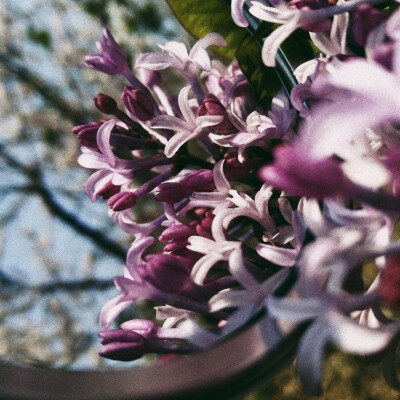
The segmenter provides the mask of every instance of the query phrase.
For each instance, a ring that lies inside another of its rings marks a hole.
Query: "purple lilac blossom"
[[[107,74],[112,75],[120,74],[124,76],[130,73],[127,57],[116,42],[109,30],[105,28],[103,31],[103,42],[96,42],[96,46],[100,53],[100,54],[85,57],[85,63],[88,67]]]
[[[79,126],[73,129],[83,147],[79,161],[82,166],[96,170],[84,187],[93,202],[97,196],[108,200],[114,221],[126,233],[133,236],[122,275],[114,279],[119,294],[104,305],[100,317],[102,356],[127,361],[149,354],[185,354],[216,343],[240,328],[262,311],[267,343],[274,346],[284,333],[274,320],[291,329],[299,324],[308,324],[298,349],[297,370],[306,389],[315,394],[319,393],[324,349],[328,343],[353,354],[384,354],[387,371],[393,371],[394,362],[389,354],[400,332],[400,323],[384,317],[382,307],[397,307],[400,297],[398,268],[400,245],[395,238],[400,213],[399,122],[399,11],[386,15],[373,6],[380,0],[324,1],[298,0],[290,2],[272,1],[270,7],[258,1],[251,1],[250,12],[258,19],[281,24],[264,42],[262,53],[265,64],[274,66],[276,50],[298,26],[310,31],[310,38],[324,55],[300,65],[294,72],[300,83],[292,91],[290,98],[282,91],[276,94],[269,110],[261,109],[236,61],[227,66],[210,58],[206,48],[213,45],[224,46],[225,39],[213,32],[198,41],[189,53],[185,45],[174,41],[161,46],[162,52],[141,54],[135,62],[145,85],[141,84],[130,70],[123,53],[108,31],[104,31],[103,42],[98,45],[100,54],[86,59],[90,67],[107,73],[124,75],[131,84],[121,95],[127,111],[114,113],[116,119]],[[159,321],[130,320],[115,328],[115,320],[123,311],[142,298],[158,302],[155,318]],[[138,197],[149,196],[160,202],[160,211],[154,218],[138,224],[131,210]],[[163,86],[162,70],[171,67],[185,76],[190,84],[176,93],[168,93]],[[233,20],[240,26],[247,26],[243,11],[245,0],[231,1]],[[360,280],[362,270],[371,264],[375,265],[376,271],[372,284]],[[97,106],[107,112],[116,106],[105,94],[96,99]],[[355,44],[366,52],[366,58],[350,53]],[[206,328],[197,322],[204,316],[211,326]],[[150,174],[144,183],[139,177],[144,169]],[[287,294],[281,289],[291,281]]]

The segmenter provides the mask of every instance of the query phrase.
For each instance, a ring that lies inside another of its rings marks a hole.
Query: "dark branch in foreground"
[[[9,276],[0,270],[0,285],[3,290],[16,290],[20,289],[27,290],[41,294],[51,294],[58,291],[70,291],[93,290],[106,290],[114,286],[112,279],[100,279],[90,278],[78,280],[63,281],[63,280],[35,285],[29,285]]]

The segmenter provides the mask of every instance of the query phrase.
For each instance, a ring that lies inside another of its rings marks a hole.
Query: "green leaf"
[[[306,33],[300,30],[293,33],[281,46],[280,60],[284,61],[275,68],[266,67],[261,59],[262,39],[266,37],[280,25],[263,22],[255,32],[251,34],[247,29],[238,27],[232,20],[229,6],[222,0],[165,0],[182,26],[193,36],[197,39],[204,37],[207,33],[217,32],[223,36],[228,44],[226,48],[214,48],[215,52],[230,60],[236,57],[240,67],[250,84],[256,98],[265,109],[269,109],[272,98],[282,86],[283,81],[288,93],[296,82],[291,73],[291,69],[312,58],[314,54],[310,41]]]
[[[261,56],[261,51],[262,45],[251,36],[249,35],[239,48],[236,55],[240,68],[251,86],[255,97],[263,108],[268,110],[273,97],[282,86],[279,76],[274,68],[266,67],[263,62]]]
[[[229,7],[222,1],[218,0],[166,0],[169,6],[183,27],[193,36],[197,39],[204,37],[208,32],[218,32],[224,37],[228,44],[226,48],[216,48],[215,52],[230,60],[236,57],[243,72],[253,89],[254,94],[261,105],[267,109],[269,106],[273,96],[281,88],[281,83],[277,74],[273,68],[267,68],[263,63],[261,57],[261,46],[253,36],[246,29],[238,27],[233,21],[231,16]],[[264,38],[267,34],[263,29]]]
[[[231,17],[230,9],[226,4],[219,0],[165,0],[180,23],[188,33],[197,39],[204,37],[207,33],[216,32],[222,35],[229,45],[223,48],[212,48],[216,53],[232,61],[236,52],[243,40],[248,34],[246,29],[238,27],[233,21]]]
[[[292,72],[297,66],[314,57],[314,52],[308,35],[305,31],[299,30],[295,31],[290,37],[283,42],[277,56],[277,66],[274,68],[266,67],[262,60],[261,54],[263,39],[273,32],[279,25],[266,22],[262,22],[254,33],[241,44],[236,54],[239,65],[247,79],[251,84],[255,96],[263,107],[268,109],[271,101],[273,97],[283,84],[287,92],[290,93],[292,88],[297,84],[297,82]]]

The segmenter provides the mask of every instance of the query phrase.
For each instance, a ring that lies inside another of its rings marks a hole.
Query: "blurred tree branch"
[[[101,206],[90,204],[81,187],[87,176],[82,169],[78,169],[76,161],[79,145],[70,131],[73,125],[79,125],[101,118],[91,100],[100,91],[119,99],[125,81],[86,69],[83,62],[84,56],[96,52],[95,42],[100,39],[103,26],[107,25],[121,44],[131,61],[139,51],[148,51],[155,47],[155,42],[176,38],[177,27],[165,7],[165,3],[157,0],[100,0],[32,0],[25,2],[5,0],[0,8],[0,152],[0,226],[0,356],[13,361],[32,363],[38,365],[68,366],[77,362],[80,368],[108,365],[97,354],[95,343],[98,329],[97,320],[102,305],[112,296],[113,288],[112,277],[126,255],[123,232],[111,225],[112,221]]]
[[[22,190],[28,193],[34,193],[38,195],[51,213],[56,217],[66,223],[79,234],[87,237],[103,251],[108,252],[124,261],[126,254],[126,249],[121,246],[109,238],[102,232],[90,226],[78,218],[76,214],[65,209],[56,199],[53,193],[45,183],[39,166],[27,166],[22,164],[14,157],[7,153],[5,146],[0,143],[0,155],[10,167],[25,175],[29,182]]]
[[[0,63],[7,73],[12,74],[20,82],[24,83],[33,91],[44,99],[47,106],[57,110],[64,118],[77,125],[87,122],[95,118],[95,113],[75,107],[61,96],[60,90],[53,87],[40,78],[26,67],[21,65],[10,57],[9,53],[0,52]]]

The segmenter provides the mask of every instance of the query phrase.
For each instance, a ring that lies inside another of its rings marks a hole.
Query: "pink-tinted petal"
[[[262,59],[265,65],[269,67],[274,67],[276,64],[276,55],[280,46],[298,27],[298,22],[295,18],[289,22],[281,26],[275,30],[268,36],[264,42],[262,50]]]
[[[190,124],[193,125],[195,124],[195,115],[189,104],[188,98],[189,92],[191,88],[190,86],[185,86],[180,92],[178,97],[178,101],[179,107],[185,120]]]
[[[98,147],[103,155],[104,155],[105,159],[110,166],[115,166],[116,158],[111,148],[110,139],[111,133],[116,123],[116,120],[112,119],[103,124],[99,129],[97,133],[97,139],[96,139]]]
[[[82,166],[86,168],[95,169],[99,169],[109,166],[106,162],[105,157],[97,152],[87,148],[82,147],[82,153],[78,158],[78,163]]]
[[[224,160],[219,160],[221,161],[218,161],[214,168],[213,173],[214,171],[214,177],[215,185],[218,191],[219,192],[228,195],[229,191],[231,187],[229,182],[225,176],[223,169],[224,167]]]
[[[178,130],[190,130],[190,125],[185,121],[181,119],[174,116],[164,115],[160,115],[152,119],[151,123],[151,127],[154,128],[169,129],[177,131]]]
[[[350,353],[363,355],[372,354],[382,351],[392,340],[398,333],[400,327],[398,323],[393,323],[377,329],[372,329],[358,324],[341,315],[332,313],[327,315],[328,322],[332,327],[333,329],[331,337],[332,342],[342,350]]]
[[[160,48],[164,51],[172,54],[173,55],[182,62],[187,59],[189,57],[186,46],[183,43],[175,41],[170,41],[163,45],[159,45]]]
[[[143,253],[147,248],[153,244],[155,239],[151,237],[136,237],[129,250],[127,254],[127,267],[128,271],[132,274],[134,269],[137,264],[144,262],[142,258]]]
[[[108,170],[102,169],[98,171],[91,175],[85,184],[85,192],[93,203],[96,199],[97,194],[107,183],[111,181],[111,175]]]
[[[231,5],[231,13],[233,21],[239,26],[242,27],[246,27],[248,26],[248,22],[244,16],[243,11],[243,7],[246,0],[232,0]]]
[[[176,63],[176,59],[167,53],[144,53],[140,55],[135,64],[135,68],[144,68],[144,69],[156,71],[165,69],[173,65]]]
[[[223,37],[217,33],[213,32],[212,33],[208,33],[205,37],[196,42],[196,43],[193,47],[190,52],[189,57],[198,67],[206,71],[210,71],[211,67],[210,59],[206,50],[205,49],[210,46],[214,46],[223,47],[227,44]]]
[[[269,245],[262,244],[258,244],[256,248],[257,253],[267,260],[275,264],[288,267],[294,265],[296,261],[298,252],[293,249],[285,248]]]
[[[197,126],[201,127],[205,127],[214,126],[222,122],[224,118],[223,116],[214,116],[209,115],[205,116],[201,116],[196,118],[195,121]]]
[[[110,329],[111,325],[115,319],[121,312],[132,304],[134,300],[125,300],[125,296],[126,295],[122,294],[108,301],[103,307],[100,314],[100,327],[102,331]]]

